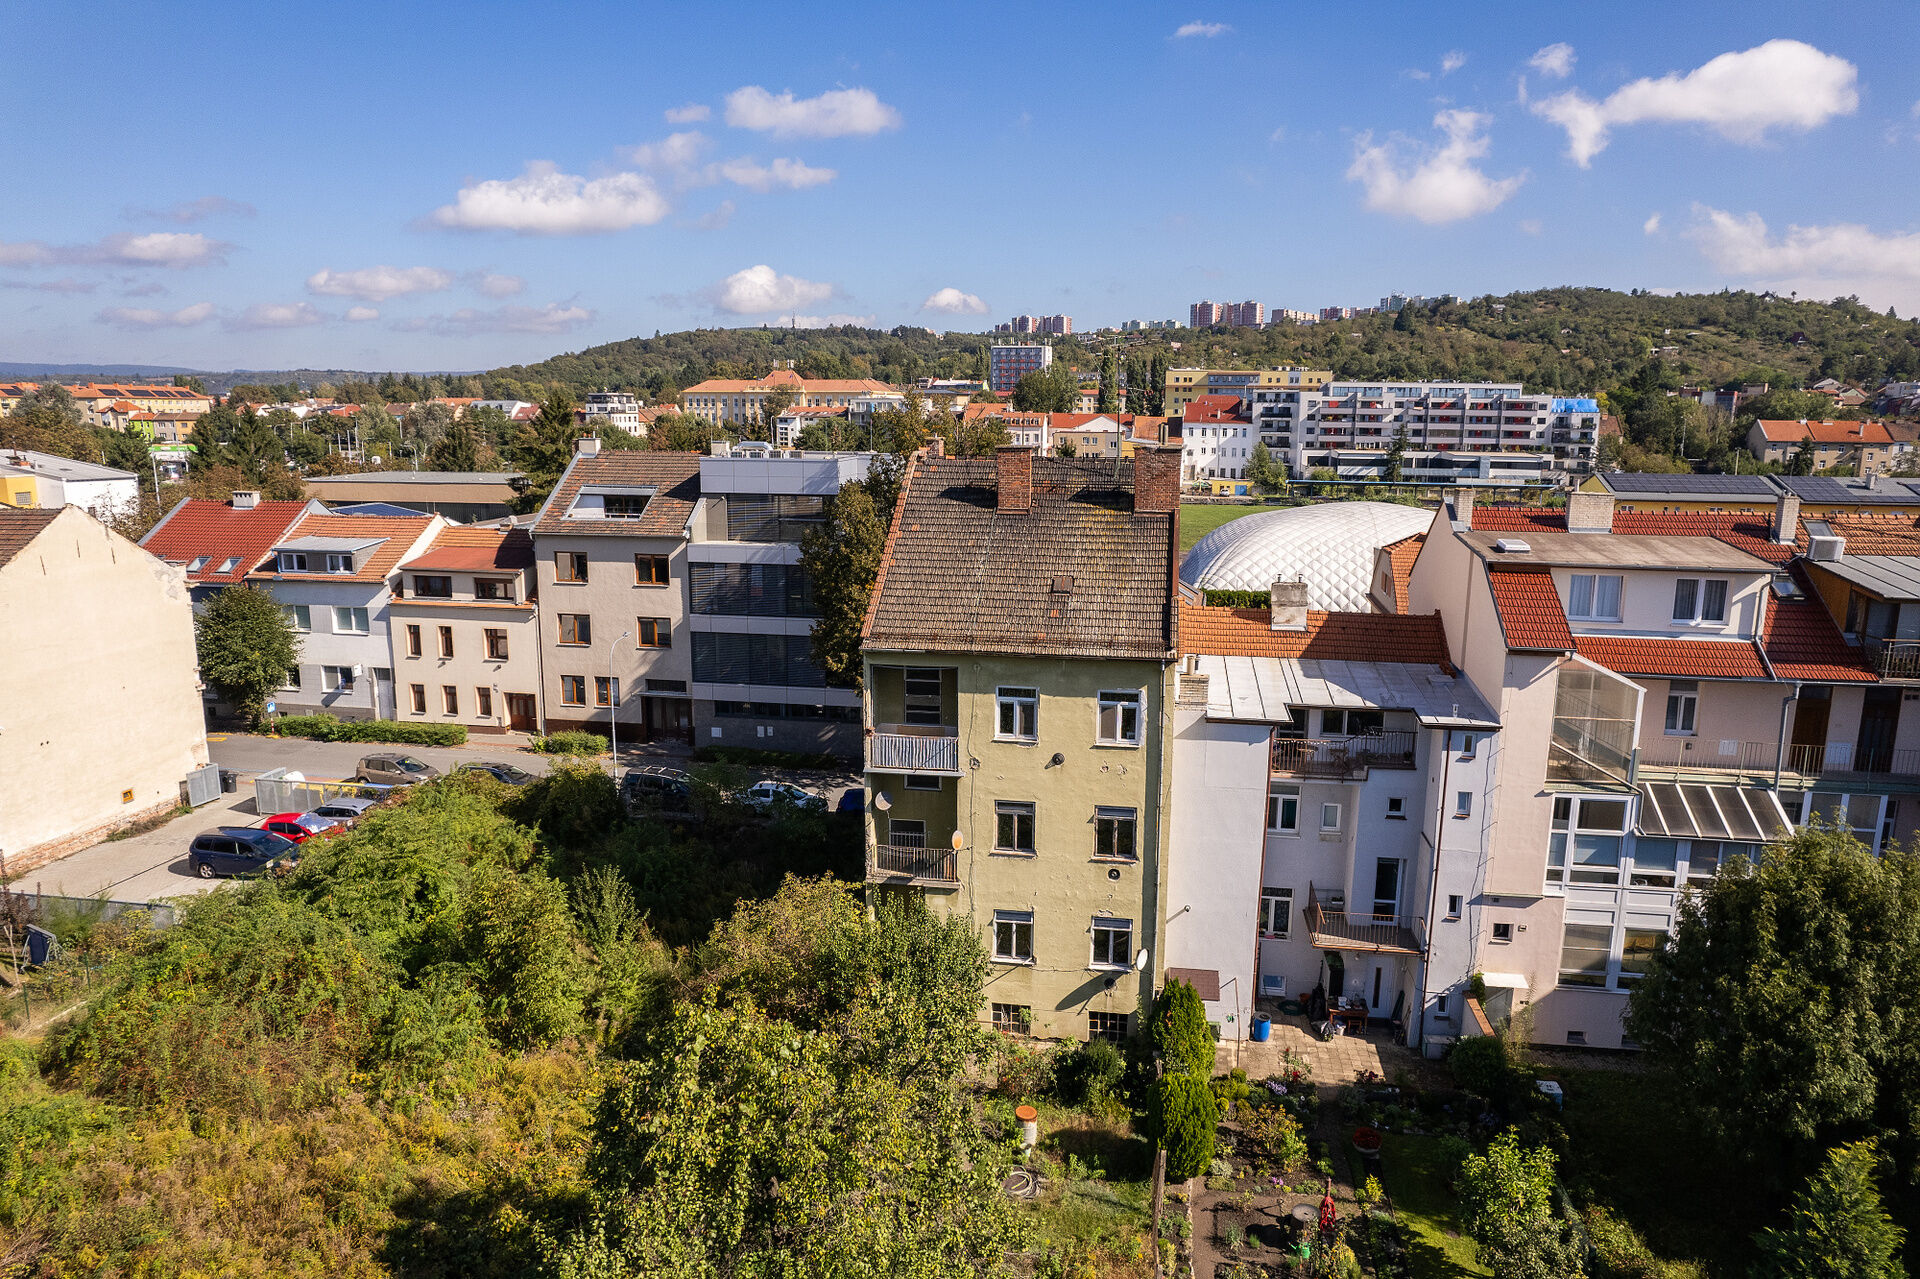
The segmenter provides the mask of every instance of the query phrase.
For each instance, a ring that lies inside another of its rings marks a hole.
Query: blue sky
[[[1763,286],[1920,312],[1920,45],[1912,4],[1286,4],[918,5],[123,4],[7,6],[8,24],[45,55],[10,58],[0,101],[0,360],[176,363],[200,367],[480,368],[676,328],[844,318],[977,330],[1017,312],[1073,314],[1079,328],[1184,315],[1189,301],[1255,298],[1271,306],[1367,305],[1389,291],[1472,294],[1560,284],[1692,290]]]

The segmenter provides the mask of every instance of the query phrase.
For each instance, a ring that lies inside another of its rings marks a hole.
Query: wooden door
[[[537,731],[537,717],[535,697],[531,694],[523,693],[507,693],[505,696],[509,727],[518,731]]]

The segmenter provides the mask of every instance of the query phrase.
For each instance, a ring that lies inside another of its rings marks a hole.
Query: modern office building
[[[989,368],[988,385],[996,394],[1009,395],[1024,375],[1051,367],[1054,352],[1050,344],[1040,343],[996,343],[989,347]]]

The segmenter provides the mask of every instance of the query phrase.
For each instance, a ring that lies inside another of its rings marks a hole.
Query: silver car
[[[410,785],[428,781],[441,776],[440,771],[416,757],[402,753],[382,753],[366,756],[360,760],[355,778],[356,782],[392,785]]]

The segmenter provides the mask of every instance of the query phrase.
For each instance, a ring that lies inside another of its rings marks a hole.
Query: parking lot
[[[257,825],[267,814],[255,812],[252,778],[277,767],[301,773],[309,780],[349,780],[360,758],[367,754],[395,751],[411,754],[444,771],[467,762],[509,762],[531,773],[544,773],[556,760],[522,749],[518,738],[477,740],[463,747],[445,748],[337,743],[235,734],[209,734],[212,761],[239,774],[237,790],[151,831],[93,845],[24,875],[15,888],[69,896],[103,895],[118,901],[140,901],[205,892],[221,881],[197,879],[187,868],[187,847],[194,836],[219,825]],[[768,777],[792,781],[827,797],[830,805],[859,780],[850,767],[844,772],[799,772],[779,769],[750,770],[753,780]],[[689,767],[685,752],[646,747],[623,753],[622,768],[645,764]]]

